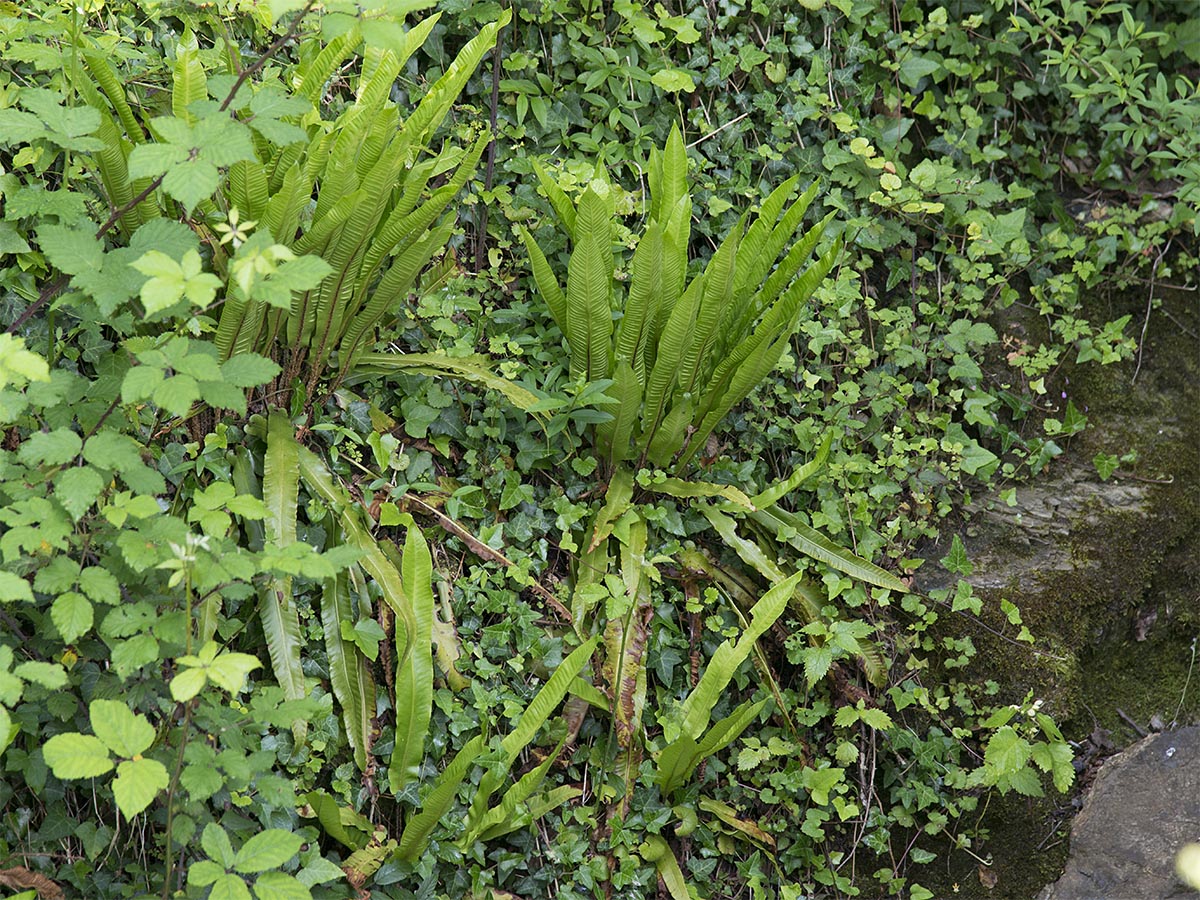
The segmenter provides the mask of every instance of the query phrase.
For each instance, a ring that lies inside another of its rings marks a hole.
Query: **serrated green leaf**
[[[236,695],[244,688],[246,680],[250,672],[261,667],[261,661],[256,657],[245,653],[225,652],[216,657],[208,667],[207,674],[210,680],[230,693]]]
[[[62,465],[71,461],[79,454],[82,447],[82,441],[78,434],[68,428],[59,428],[49,432],[38,432],[29,436],[21,445],[17,455],[19,460],[27,465]]]
[[[178,702],[185,702],[195,697],[207,682],[207,670],[202,667],[184,669],[172,678],[169,686],[172,698]]]
[[[259,900],[312,900],[312,894],[308,887],[301,883],[297,878],[282,872],[275,871],[264,873],[255,880],[252,891]]]
[[[143,758],[123,761],[117,766],[117,775],[112,785],[114,799],[119,810],[127,817],[131,817],[142,812],[169,783],[170,779],[166,767],[156,760]]]
[[[252,900],[251,895],[245,881],[236,875],[227,873],[222,875],[215,881],[209,894],[207,900]]]
[[[97,737],[75,733],[67,733],[53,736],[47,740],[43,748],[43,755],[46,763],[59,779],[75,779],[90,778],[102,775],[112,770],[113,764],[107,748]]]
[[[188,870],[187,881],[190,886],[205,887],[225,876],[225,868],[217,863],[210,860],[203,860],[193,863]],[[217,828],[211,822],[206,828]]]
[[[237,853],[233,862],[233,868],[239,873],[259,873],[282,866],[298,853],[303,843],[303,839],[295,833],[281,829],[268,829],[250,838]]]
[[[55,268],[67,274],[76,275],[86,272],[101,269],[103,261],[103,245],[91,232],[76,230],[60,225],[43,225],[38,231],[38,239],[41,248]]]
[[[267,383],[282,371],[277,363],[256,353],[247,352],[234,355],[221,364],[221,376],[227,382],[241,388],[251,388]]]
[[[14,666],[12,674],[26,681],[34,683],[51,690],[56,690],[64,686],[68,680],[65,669],[59,664],[40,661],[28,661]]]
[[[14,602],[18,601],[33,602],[32,590],[28,581],[10,572],[0,571],[0,602]]]
[[[90,509],[105,486],[105,481],[95,469],[87,466],[69,468],[62,472],[54,479],[55,497],[76,522]]]
[[[115,576],[111,572],[96,565],[90,565],[79,574],[79,589],[99,604],[107,604],[111,606],[121,600],[121,587]]]
[[[124,702],[98,699],[89,704],[89,712],[93,730],[98,738],[105,743],[112,752],[121,757],[130,758],[142,753],[152,744],[155,734],[154,729],[143,715],[133,713]]]
[[[74,591],[70,591],[59,595],[51,605],[50,614],[51,620],[65,643],[71,644],[91,629],[94,621],[94,613],[92,605],[86,597]]]

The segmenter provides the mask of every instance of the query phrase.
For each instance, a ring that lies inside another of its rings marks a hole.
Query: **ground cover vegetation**
[[[1181,6],[1124,2],[794,3],[486,2],[275,2],[0,2],[0,413],[0,886],[16,897],[798,897],[867,894],[927,898],[922,866],[951,853],[988,854],[980,813],[991,794],[1070,789],[1071,750],[1032,686],[980,678],[961,622],[977,618],[1015,644],[1035,643],[1012,603],[987,610],[966,584],[926,597],[911,582],[923,563],[970,574],[961,543],[931,545],[941,521],[984,485],[1014,490],[1060,456],[1088,422],[1069,397],[1069,369],[1132,358],[1141,322],[1107,316],[1106,291],[1137,288],[1155,315],[1154,286],[1188,279],[1196,266],[1200,29]],[[1115,448],[1094,458],[1100,478],[1138,465]]]

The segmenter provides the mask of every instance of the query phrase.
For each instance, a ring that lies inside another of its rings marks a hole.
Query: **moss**
[[[1003,570],[1005,557],[1027,561],[1003,587],[975,591],[986,600],[982,626],[966,626],[979,651],[968,678],[992,678],[1001,683],[1005,700],[1018,701],[1032,689],[1058,719],[1067,738],[1083,744],[1099,725],[1121,746],[1137,737],[1117,710],[1145,726],[1155,714],[1168,722],[1200,722],[1200,671],[1189,672],[1200,624],[1200,449],[1200,354],[1193,334],[1200,333],[1200,309],[1190,294],[1164,296],[1165,313],[1152,313],[1136,383],[1133,364],[1083,367],[1062,375],[1056,387],[1089,416],[1089,430],[1075,438],[1057,465],[1089,465],[1096,453],[1136,454],[1136,462],[1123,463],[1116,482],[1140,498],[1141,510],[1116,508],[1097,499],[1076,514],[1068,536],[1032,534],[1032,541],[1066,551],[1067,565],[1039,570],[1030,543],[1031,522],[1005,536],[1003,530],[987,535],[989,557]],[[941,872],[916,875],[936,896],[1030,898],[1060,873],[1068,850],[1070,798],[1050,797],[1038,800],[1012,796],[992,800],[981,821],[991,838],[974,852],[991,857],[997,884],[990,890],[980,882],[977,862],[967,853],[942,851]],[[996,635],[1014,633],[998,609],[1001,596],[1015,602],[1038,644],[1031,648]],[[1124,311],[1134,312],[1136,328],[1145,298],[1139,298]],[[1138,624],[1150,623],[1142,641],[1137,640]]]

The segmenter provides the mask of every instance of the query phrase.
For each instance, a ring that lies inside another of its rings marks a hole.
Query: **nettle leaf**
[[[141,758],[121,762],[117,769],[117,776],[114,780],[112,786],[115,801],[119,810],[127,817],[131,817],[143,811],[169,783],[169,775],[164,765],[156,760]]]
[[[140,295],[143,305],[148,316],[169,308],[185,298],[194,306],[205,307],[211,303],[222,283],[217,276],[202,271],[203,264],[198,253],[194,250],[186,251],[180,263],[158,250],[151,250],[132,263],[132,267],[150,278],[141,286]]]
[[[67,733],[53,736],[45,744],[43,748],[44,760],[56,777],[63,779],[78,779],[96,777],[112,770],[113,764],[107,747],[96,737],[77,733]]]
[[[1022,769],[1030,758],[1032,751],[1030,744],[1011,726],[1004,726],[996,731],[989,740],[985,750],[985,764],[1002,775],[1013,775]]]
[[[143,715],[133,713],[124,702],[97,699],[90,702],[89,711],[93,731],[116,755],[128,758],[135,757],[145,751],[154,742],[155,730]]]
[[[237,853],[233,862],[233,868],[239,873],[259,873],[282,866],[298,853],[303,843],[303,839],[295,833],[281,829],[269,829],[250,838]]]

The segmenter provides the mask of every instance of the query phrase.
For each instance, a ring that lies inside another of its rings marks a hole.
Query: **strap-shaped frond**
[[[297,90],[297,94],[308,99],[314,106],[318,105],[322,93],[334,70],[346,59],[361,40],[361,34],[356,22],[348,31],[336,37],[328,43],[316,57],[306,64],[302,62],[298,70],[301,77],[301,84]]]
[[[573,204],[553,177],[537,159],[531,159],[532,166],[542,188],[545,192],[553,209],[566,230],[569,237],[573,239],[575,231],[576,210]]]
[[[199,50],[195,36],[188,32],[187,38],[176,46],[175,58],[171,61],[172,79],[172,89],[171,104],[173,115],[191,124],[195,124],[196,116],[187,109],[195,101],[207,99],[207,83],[206,74],[200,60]]]
[[[711,356],[719,337],[718,328],[732,300],[738,247],[745,223],[744,214],[715,252],[705,269],[703,293],[695,317],[694,338],[688,351],[683,357],[679,375],[680,390],[690,394],[695,388],[698,380],[706,376],[712,367]]]
[[[662,299],[662,279],[663,245],[662,226],[653,220],[638,244],[632,259],[628,293],[616,338],[616,359],[628,362],[639,383],[644,385],[646,378],[646,367],[645,351],[650,329],[657,316],[657,308]]]
[[[613,266],[612,240],[613,226],[613,200],[611,191],[604,182],[594,181],[582,196],[577,210],[575,244],[569,263],[566,295],[567,307],[568,339],[571,345],[571,375],[573,379],[597,380],[608,377],[611,357],[612,315],[611,302]]]
[[[689,285],[672,310],[660,336],[653,368],[648,376],[645,394],[642,435],[639,442],[642,447],[647,447],[651,442],[665,414],[678,378],[680,362],[692,339],[692,330],[696,305],[703,288],[703,276],[698,276]]]
[[[405,123],[399,139],[404,147],[408,149],[424,146],[439,126],[484,56],[494,45],[500,28],[508,24],[512,16],[512,9],[505,9],[497,21],[484,26],[476,36],[465,45],[441,77],[429,90]]]
[[[547,305],[552,317],[570,344],[570,337],[567,319],[567,301],[557,277],[541,249],[527,229],[522,226],[517,226],[518,233],[522,239],[530,258],[531,267],[538,290]]]
[[[612,420],[596,425],[597,444],[602,455],[606,457],[611,465],[615,465],[628,458],[631,452],[630,443],[634,427],[639,418],[642,404],[642,387],[628,361],[618,358],[614,368],[614,384],[608,389],[608,395],[617,401]]]

